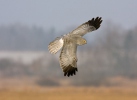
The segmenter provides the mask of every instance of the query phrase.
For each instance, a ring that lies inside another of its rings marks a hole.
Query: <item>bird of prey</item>
[[[83,45],[87,43],[86,38],[85,40],[82,36],[86,34],[87,33],[97,30],[100,26],[102,22],[102,21],[101,17],[95,17],[97,18],[92,18],[92,19],[84,23],[71,32],[60,37],[57,37],[54,41],[50,42],[48,47],[49,51],[51,54],[55,54],[62,48],[60,55],[59,60],[60,65],[64,73],[64,76],[68,76],[69,78],[70,74],[72,76],[76,74],[76,71],[78,71],[77,66],[77,61],[78,61],[76,53],[77,51],[77,46]]]

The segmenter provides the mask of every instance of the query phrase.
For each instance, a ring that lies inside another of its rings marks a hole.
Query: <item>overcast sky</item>
[[[63,30],[74,25],[76,26],[81,24],[86,21],[87,21],[93,17],[100,16],[104,19],[104,23],[108,20],[110,20],[115,23],[118,24],[122,25],[124,28],[129,29],[133,27],[137,26],[137,0],[88,0],[0,0],[0,25],[5,25],[17,23],[23,23],[23,24],[31,26],[35,25],[45,28],[43,29],[48,29],[52,27],[54,27],[58,30]]]

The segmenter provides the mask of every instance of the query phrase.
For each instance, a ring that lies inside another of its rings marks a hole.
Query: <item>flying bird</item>
[[[78,71],[77,66],[77,61],[78,61],[76,53],[77,51],[77,46],[83,45],[87,43],[86,39],[81,36],[83,36],[87,33],[97,30],[100,26],[102,22],[102,18],[100,17],[95,17],[97,18],[92,18],[92,19],[84,23],[71,32],[60,37],[58,37],[53,41],[49,43],[48,49],[51,54],[55,54],[62,48],[59,58],[60,67],[61,67],[64,73],[64,76],[68,76],[69,78],[70,74],[72,76],[76,74],[76,71]]]

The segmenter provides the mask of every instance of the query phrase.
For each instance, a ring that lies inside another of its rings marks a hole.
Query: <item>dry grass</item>
[[[73,87],[69,87],[65,88],[61,87],[62,88],[46,88],[42,89],[40,88],[30,89],[26,89],[6,90],[0,90],[0,100],[137,100],[137,89],[113,88],[109,88],[101,87],[97,88],[93,87],[77,87],[79,88]]]

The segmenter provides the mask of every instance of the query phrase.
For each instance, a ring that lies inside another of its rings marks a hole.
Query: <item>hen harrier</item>
[[[77,62],[78,60],[76,54],[77,50],[77,46],[79,45],[83,45],[87,43],[86,38],[85,40],[82,36],[89,32],[91,32],[98,29],[100,26],[102,22],[102,21],[101,17],[95,17],[97,18],[93,18],[87,22],[84,23],[71,32],[67,34],[60,37],[58,37],[53,41],[49,44],[48,48],[50,53],[53,54],[55,54],[62,48],[59,59],[60,65],[64,73],[64,77],[65,76],[67,75],[69,78],[70,74],[72,76],[76,74],[76,71],[78,71],[77,66]]]

